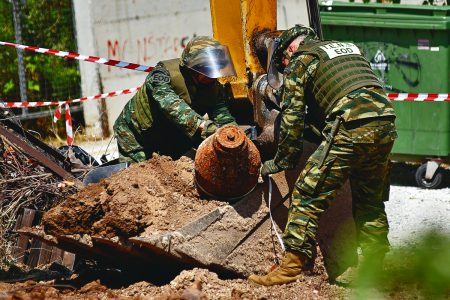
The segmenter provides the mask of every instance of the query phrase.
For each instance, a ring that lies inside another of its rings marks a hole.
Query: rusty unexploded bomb
[[[200,193],[214,198],[228,200],[235,200],[243,197],[253,190],[258,181],[259,173],[261,162],[259,151],[250,139],[248,139],[244,131],[238,127],[233,125],[226,125],[202,142],[197,151],[195,158],[195,178],[197,187]]]

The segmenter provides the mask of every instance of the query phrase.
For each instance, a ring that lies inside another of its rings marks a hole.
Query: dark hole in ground
[[[58,278],[54,284],[68,285],[78,289],[93,281],[98,281],[107,288],[114,289],[125,288],[137,282],[145,281],[157,286],[162,286],[168,284],[184,270],[189,270],[199,266],[192,265],[179,263],[179,264],[174,263],[162,265],[157,265],[144,267],[141,265],[132,265],[125,267],[113,267],[110,265],[103,264],[93,260],[79,260],[74,270],[72,277]],[[240,278],[235,274],[212,267],[211,271],[215,272],[221,280]]]

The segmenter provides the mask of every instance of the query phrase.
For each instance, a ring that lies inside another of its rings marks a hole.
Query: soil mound
[[[0,282],[0,290],[4,291],[5,299],[68,299],[159,299],[217,299],[226,300],[249,299],[284,299],[288,300],[305,299],[349,299],[353,290],[329,284],[324,274],[305,275],[295,282],[286,285],[266,287],[250,283],[245,279],[222,279],[215,273],[205,269],[196,268],[183,271],[169,283],[162,286],[157,286],[145,281],[140,281],[121,288],[111,288],[106,286],[99,280],[94,280],[76,288],[70,284],[55,284],[51,282],[40,282],[28,281],[24,283],[8,284]]]
[[[46,213],[43,218],[43,224],[46,232],[53,235],[88,234],[111,238],[115,237],[126,238],[148,233],[152,234],[174,230],[226,203],[218,201],[201,199],[195,187],[194,180],[194,161],[188,157],[182,157],[175,161],[166,156],[154,155],[150,160],[130,166],[129,168],[116,173],[99,183],[90,185]]]

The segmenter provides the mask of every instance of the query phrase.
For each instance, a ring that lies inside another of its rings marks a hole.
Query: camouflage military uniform
[[[152,153],[157,152],[177,158],[197,144],[209,134],[213,133],[215,128],[231,123],[236,124],[225,103],[227,96],[224,86],[217,82],[207,85],[195,85],[187,69],[182,67],[179,58],[158,63],[154,70],[149,73],[142,88],[126,105],[114,125],[114,132],[117,139],[121,162],[139,162],[151,157]],[[203,121],[205,114],[212,122],[208,123],[209,127],[204,129],[201,136],[197,134],[197,130]]]
[[[328,142],[324,140],[308,160],[306,165],[295,184],[292,196],[292,202],[283,239],[287,249],[300,252],[310,258],[314,256],[316,234],[320,217],[334,198],[338,189],[350,178],[353,201],[353,212],[358,234],[358,242],[364,254],[378,252],[383,255],[387,250],[389,245],[387,237],[388,225],[384,204],[389,198],[389,173],[390,167],[389,156],[396,134],[394,123],[395,113],[383,90],[378,85],[362,87],[352,90],[332,103],[327,111],[317,103],[322,99],[317,99],[313,90],[317,81],[320,59],[316,56],[304,53],[299,49],[290,58],[289,63],[284,70],[284,85],[282,93],[282,117],[280,133],[280,140],[274,162],[280,169],[294,168],[302,152],[302,142],[305,122],[313,125],[322,130],[323,135],[328,135],[337,119],[342,121],[327,154],[325,150]]]

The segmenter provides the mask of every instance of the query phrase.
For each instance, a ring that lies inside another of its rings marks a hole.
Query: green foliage
[[[17,62],[17,55],[15,50],[7,47],[0,47],[0,61],[2,62],[2,66],[0,69],[0,85],[2,94],[0,94],[0,99],[8,99],[7,96],[13,94],[14,87],[18,87]],[[12,10],[12,5],[6,1],[0,1],[0,40],[5,41],[14,41],[14,30]]]
[[[22,43],[28,45],[67,51],[76,52],[76,43],[74,35],[71,0],[28,0],[21,7]],[[25,51],[24,56],[27,85],[28,101],[39,101],[64,100],[80,96],[80,78],[77,61],[58,57]],[[0,50],[0,61],[6,62],[0,70],[0,81],[1,93],[0,98],[9,101],[20,101],[19,84],[16,49],[2,46]],[[15,39],[12,9],[12,4],[7,1],[0,1],[0,12],[2,16],[0,20],[0,27],[1,33],[0,40],[14,43]]]
[[[5,82],[3,89],[3,93],[7,94],[8,93],[14,89],[15,87],[14,83],[12,79],[8,80],[10,81]]]
[[[359,299],[367,299],[374,298],[376,294],[381,294],[380,298],[391,299],[448,299],[450,296],[450,237],[434,232],[429,232],[408,243],[400,249],[394,249],[386,255],[384,262],[384,271],[379,257],[361,257],[359,265],[354,271],[353,278],[351,286],[355,288],[354,298]],[[338,276],[337,283],[340,282]]]
[[[21,8],[22,44],[66,51],[77,52],[73,20],[71,0],[29,0],[19,1]],[[24,58],[27,95],[28,101],[51,101],[72,99],[80,97],[80,75],[78,69],[78,61],[27,51],[23,51]],[[18,70],[18,57],[16,48],[0,46],[0,60],[2,64],[0,71],[0,100],[9,101],[21,101],[20,94]],[[13,16],[13,7],[10,1],[0,0],[0,41],[16,43]],[[64,122],[59,122],[57,126],[53,125],[51,118],[33,119],[21,122],[23,126],[39,132],[42,138],[54,134],[53,130],[58,131],[60,135],[64,135]],[[38,111],[50,111],[48,107],[29,108],[30,113]],[[15,113],[21,113],[21,109],[15,109]],[[54,105],[50,110],[54,112]],[[74,118],[78,116],[73,114]]]
[[[411,260],[410,264],[406,266],[406,270],[402,272],[396,272],[393,278],[396,282],[404,282],[418,285],[423,291],[426,296],[437,298],[446,298],[450,292],[450,238],[434,233],[429,233],[421,238],[421,239],[416,249],[403,249],[398,255],[405,257],[411,256]]]

